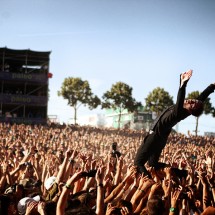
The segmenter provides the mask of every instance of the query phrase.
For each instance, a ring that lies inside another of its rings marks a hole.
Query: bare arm
[[[97,171],[95,178],[97,183],[97,191],[96,208],[96,214],[100,215],[104,215],[104,189],[103,184],[104,172],[104,168],[102,168],[100,167]]]
[[[6,162],[5,163],[4,161],[2,170],[1,175],[0,186],[0,190],[4,190],[6,181],[7,181],[7,177],[6,179],[8,172],[8,166]]]
[[[203,186],[203,194],[202,198],[203,204],[203,209],[205,210],[210,204],[210,199],[208,187],[208,183],[204,173],[200,171],[198,172],[199,176],[199,177]]]
[[[69,158],[71,154],[71,153],[70,149],[68,149],[65,154],[65,157],[63,162],[59,171],[56,179],[56,183],[60,184],[59,183],[63,180],[65,174],[66,168]]]
[[[135,168],[133,167],[131,167],[128,171],[127,175],[125,177],[122,182],[117,185],[115,189],[111,192],[109,196],[106,197],[105,202],[106,203],[108,203],[112,201],[120,192],[125,186],[125,188],[129,186],[126,184],[130,184],[126,182],[130,181],[129,180],[129,179],[133,173]]]
[[[66,180],[70,177],[69,176],[71,173],[72,172],[75,161],[75,159],[78,154],[78,151],[77,153],[76,149],[72,151],[72,154],[67,165],[65,173],[64,180]]]
[[[121,178],[120,178],[122,170],[123,163],[123,159],[121,155],[121,157],[117,157],[117,158],[116,173],[114,179],[114,185],[117,185],[119,182]]]
[[[68,197],[71,190],[71,188],[74,184],[75,182],[79,180],[82,176],[81,177],[82,172],[77,172],[79,173],[76,173],[67,181],[66,186],[65,185],[60,196],[57,204],[56,215],[64,215],[65,210]]]

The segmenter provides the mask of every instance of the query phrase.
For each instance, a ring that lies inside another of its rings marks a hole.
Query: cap
[[[24,215],[26,211],[27,205],[29,203],[34,201],[39,202],[40,200],[40,196],[38,195],[32,198],[28,197],[26,197],[21,199],[18,203],[17,207],[19,214]]]
[[[47,190],[49,190],[55,182],[56,181],[56,177],[54,176],[49,177],[45,182],[44,185]]]

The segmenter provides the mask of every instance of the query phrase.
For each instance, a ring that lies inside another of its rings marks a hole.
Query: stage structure
[[[47,121],[48,95],[48,89],[49,79],[52,75],[49,71],[49,60],[50,52],[42,52],[29,50],[17,50],[5,48],[0,48],[0,91],[1,89],[0,98],[0,122],[4,122],[32,124],[45,124]]]

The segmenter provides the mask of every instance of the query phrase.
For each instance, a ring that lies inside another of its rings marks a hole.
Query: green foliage
[[[149,111],[154,112],[158,115],[165,109],[170,106],[173,105],[173,97],[169,95],[169,93],[162,88],[158,87],[148,94],[148,95],[145,99],[146,105],[146,109]]]
[[[212,114],[213,118],[215,116],[215,112],[213,107],[212,106],[211,101],[210,103],[210,98],[207,98],[204,102],[204,108],[203,113],[207,115],[208,114]],[[190,93],[189,93],[186,99],[197,99],[200,94],[200,92],[198,91],[194,91]],[[196,124],[195,133],[197,137],[198,131],[198,127],[199,117],[201,116],[197,117],[196,118]]]
[[[101,102],[99,98],[95,95],[94,96],[89,85],[88,81],[84,81],[80,78],[79,78],[67,77],[69,78],[65,78],[62,84],[61,89],[62,90],[58,91],[58,96],[62,96],[63,98],[68,100],[68,104],[72,107],[74,108],[75,114],[74,119],[76,124],[76,112],[77,110],[82,104],[89,107],[91,109],[95,109]]]
[[[214,118],[215,116],[215,108],[213,106],[212,108],[212,112],[211,113]]]
[[[141,106],[141,102],[137,102],[132,96],[132,87],[122,82],[117,82],[117,83],[112,85],[111,89],[103,94],[102,99],[103,97],[102,108],[110,108],[115,110],[119,110],[119,118],[118,122],[120,126],[120,123],[121,113],[125,110],[129,111],[127,112],[132,112],[136,111],[139,106]]]
[[[111,89],[103,94],[103,97],[102,97],[104,101],[102,103],[102,108],[110,108],[115,109],[113,110],[119,109],[122,111],[126,109],[130,112],[137,110],[137,109],[141,104],[140,102],[136,102],[134,98],[132,96],[132,88],[126,84],[122,82],[117,82],[116,84],[112,85]]]

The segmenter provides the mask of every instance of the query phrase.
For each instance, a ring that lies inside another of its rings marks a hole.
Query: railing
[[[47,119],[39,118],[24,118],[20,117],[16,118],[10,117],[0,117],[0,122],[10,123],[25,124],[45,124],[47,123]]]
[[[0,75],[0,80],[6,80],[23,81],[35,83],[47,83],[48,81],[48,77],[47,73],[37,73],[39,74],[31,73],[26,74],[24,73],[20,73],[6,72],[2,72],[1,70]]]
[[[35,96],[25,95],[7,94],[0,94],[0,103],[8,104],[12,104],[21,105],[19,104],[26,105],[30,105],[43,106],[47,106],[47,102],[48,98],[45,96]]]

